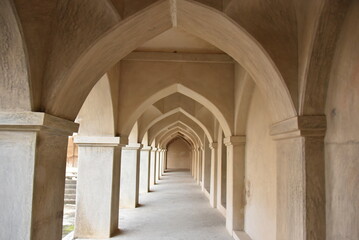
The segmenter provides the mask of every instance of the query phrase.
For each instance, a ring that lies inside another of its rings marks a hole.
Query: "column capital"
[[[129,144],[121,148],[124,150],[139,150],[141,149],[143,145],[139,143],[129,143]]]
[[[239,136],[233,136],[227,137],[223,139],[224,144],[228,147],[228,146],[237,145],[245,144],[246,140],[246,136],[242,135],[237,135]]]
[[[61,135],[69,136],[78,131],[79,124],[75,123],[72,121],[60,118],[46,113],[40,112],[0,112],[0,131],[42,131],[44,130],[54,132]]]
[[[326,130],[326,119],[325,115],[319,115],[315,116],[299,116],[295,117],[273,124],[270,129],[270,134],[273,138],[275,140],[285,139],[299,137],[304,136],[317,137],[324,137]]]
[[[151,151],[152,149],[152,147],[150,146],[145,146],[141,148],[141,151]]]
[[[150,151],[155,152],[157,151],[157,148],[156,147],[152,147],[152,150]]]
[[[209,144],[209,148],[213,150],[213,149],[217,149],[218,147],[218,143],[217,142],[213,142]]]
[[[78,135],[74,137],[74,143],[75,143],[80,146],[91,147],[110,147],[125,146],[121,144],[120,143],[120,137],[108,137],[88,136],[80,136]]]

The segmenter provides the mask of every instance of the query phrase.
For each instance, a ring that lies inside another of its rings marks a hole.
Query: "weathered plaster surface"
[[[245,219],[245,232],[254,240],[259,240],[263,239],[270,240],[276,240],[276,212],[277,208],[276,197],[276,180],[277,176],[276,165],[276,145],[269,133],[269,127],[271,124],[271,119],[264,100],[258,89],[255,89],[249,111],[247,131],[246,140],[246,157],[245,166],[246,170],[245,174],[246,194]]]
[[[356,46],[359,40],[359,2],[353,1],[344,23],[344,27],[338,42],[332,69],[327,99],[326,111],[328,127],[325,143],[326,185],[326,200],[327,240],[341,239],[354,240],[359,238],[359,193],[358,189],[359,179],[359,113],[358,109],[359,99],[359,50]]]

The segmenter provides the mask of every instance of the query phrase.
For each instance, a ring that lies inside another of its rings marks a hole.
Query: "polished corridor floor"
[[[120,209],[120,234],[112,239],[121,240],[143,240],[147,239],[156,240],[232,240],[225,228],[225,219],[217,210],[210,207],[208,199],[200,189],[200,187],[196,185],[189,172],[179,171],[181,172],[167,172],[158,185],[154,187],[152,192],[140,196],[141,207],[134,209]]]

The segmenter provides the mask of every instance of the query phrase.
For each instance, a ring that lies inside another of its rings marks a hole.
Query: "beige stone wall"
[[[245,230],[253,240],[276,240],[276,148],[275,143],[269,134],[269,127],[271,123],[270,116],[267,110],[266,104],[259,91],[255,89],[249,112],[247,133],[246,154],[246,170],[245,174],[246,178],[246,195],[245,218]]]
[[[353,46],[358,46],[359,38],[359,1],[353,1],[338,42],[332,69],[327,98],[326,112],[327,120],[327,132],[325,142],[326,192],[327,240],[341,239],[354,240],[359,239],[359,193],[358,189],[359,181],[359,106],[359,48]]]
[[[182,140],[181,139],[177,139],[168,146],[167,159],[167,168],[170,169],[190,169],[191,159],[191,150],[188,144]]]

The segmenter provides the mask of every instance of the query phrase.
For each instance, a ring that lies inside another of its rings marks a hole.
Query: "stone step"
[[[76,189],[66,189],[65,187],[65,194],[76,194]]]
[[[65,183],[68,184],[76,184],[77,180],[67,179],[66,179]]]
[[[71,199],[65,199],[64,202],[64,204],[76,204],[76,201]]]
[[[65,189],[76,189],[76,184],[66,184],[65,187]]]
[[[65,194],[65,199],[75,200],[76,198],[76,194]]]

